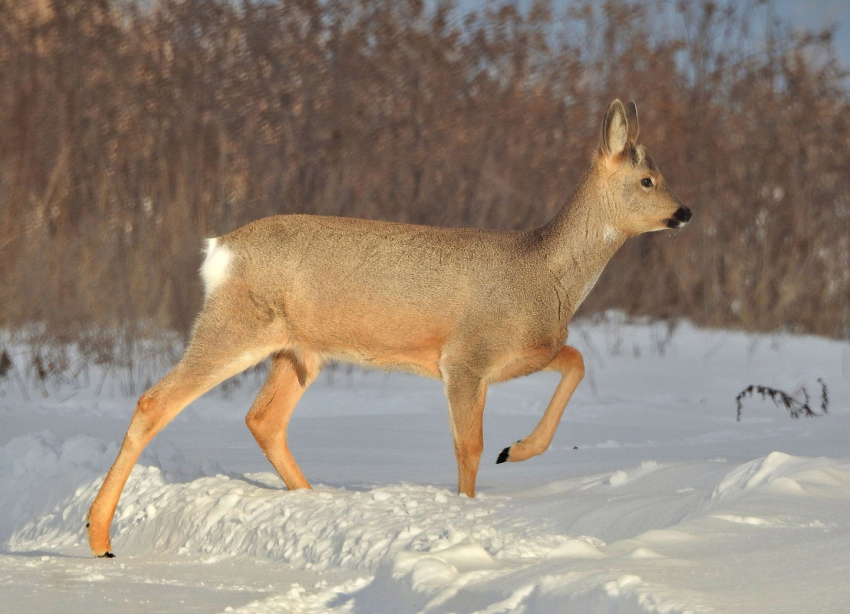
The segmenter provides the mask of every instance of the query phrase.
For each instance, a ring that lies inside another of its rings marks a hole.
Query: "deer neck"
[[[559,285],[559,294],[563,292],[562,302],[569,318],[573,315],[593,287],[609,261],[626,240],[626,234],[616,229],[612,222],[612,213],[615,209],[614,196],[600,179],[598,171],[591,169],[580,182],[572,196],[551,221],[541,229],[542,246],[545,258]]]

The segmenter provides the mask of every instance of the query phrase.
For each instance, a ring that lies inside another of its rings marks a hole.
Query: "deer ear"
[[[628,129],[628,138],[632,143],[636,143],[639,132],[639,127],[637,109],[634,101],[630,101],[625,106]]]
[[[602,128],[602,153],[610,157],[616,156],[623,151],[628,141],[629,135],[629,130],[625,107],[619,99],[612,102],[609,107]]]

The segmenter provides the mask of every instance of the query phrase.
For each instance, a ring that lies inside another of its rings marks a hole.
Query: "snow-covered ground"
[[[569,341],[584,353],[588,373],[570,405],[550,450],[524,463],[494,464],[500,449],[532,431],[555,387],[557,374],[539,374],[490,388],[485,416],[485,448],[476,500],[455,495],[456,470],[441,383],[411,376],[340,368],[324,374],[303,399],[290,425],[290,447],[315,490],[288,493],[253,441],[242,419],[260,384],[260,375],[248,376],[240,386],[212,392],[188,408],[154,440],[129,479],[112,527],[116,560],[92,559],[84,536],[85,514],[126,428],[137,394],[123,394],[129,376],[118,372],[78,374],[72,382],[41,387],[20,370],[0,380],[0,612],[84,612],[489,613],[835,613],[850,612],[850,347],[843,342],[783,335],[757,336],[680,326],[671,334],[666,324],[624,324],[575,322]],[[735,421],[735,395],[749,384],[769,385],[793,393],[805,384],[818,407],[820,377],[830,386],[829,416],[791,420],[786,411],[758,398],[745,400],[742,421]]]

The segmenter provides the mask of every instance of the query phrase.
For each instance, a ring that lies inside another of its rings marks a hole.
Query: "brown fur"
[[[610,258],[630,235],[666,228],[682,207],[646,156],[636,154],[637,114],[632,102],[627,109],[617,100],[608,109],[597,159],[559,214],[542,228],[520,232],[441,228],[352,219],[300,215],[278,216],[258,220],[215,240],[207,262],[229,262],[209,275],[209,292],[185,354],[173,371],[141,397],[121,449],[90,511],[89,541],[96,555],[110,551],[108,529],[123,486],[142,449],[184,406],[217,384],[271,354],[271,374],[245,419],[261,448],[289,488],[310,488],[285,443],[287,424],[297,402],[329,358],[413,372],[444,380],[458,466],[458,491],[474,497],[476,475],[483,445],[482,418],[488,384],[546,369],[558,371],[563,377],[539,424],[529,436],[505,450],[499,460],[519,461],[541,453],[549,446],[565,406],[585,372],[580,353],[565,345],[568,323]],[[653,179],[652,189],[639,184],[645,176]]]

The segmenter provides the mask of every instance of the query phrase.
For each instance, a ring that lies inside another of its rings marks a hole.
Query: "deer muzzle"
[[[673,229],[682,227],[688,223],[692,217],[691,211],[688,207],[682,206],[675,212],[671,218],[667,219],[666,223],[669,228]]]

